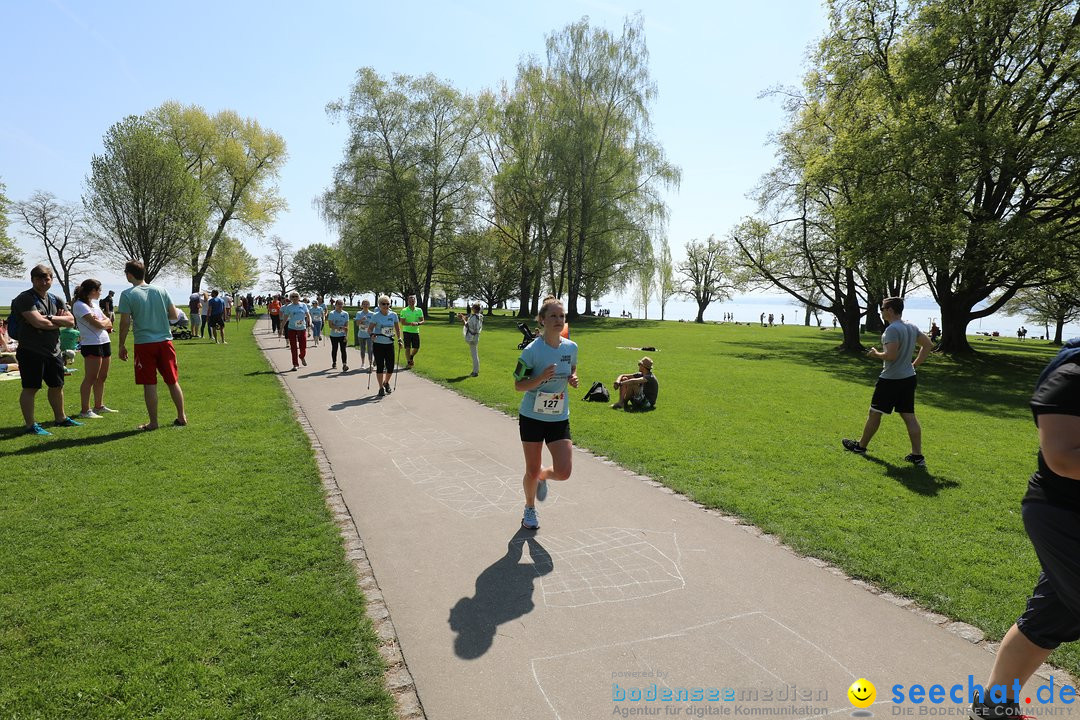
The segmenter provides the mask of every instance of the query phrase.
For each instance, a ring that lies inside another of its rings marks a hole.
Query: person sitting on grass
[[[614,386],[619,392],[619,400],[612,405],[612,409],[639,410],[643,411],[655,408],[658,392],[658,383],[656,378],[653,374],[653,361],[647,356],[641,359],[638,364],[639,372],[631,374],[622,374],[614,382]]]

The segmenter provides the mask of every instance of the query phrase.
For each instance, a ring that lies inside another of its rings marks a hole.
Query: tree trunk
[[[698,301],[698,311],[697,316],[695,320],[696,323],[704,323],[703,314],[709,303],[707,302],[703,303]]]
[[[883,299],[874,295],[868,295],[867,299],[865,321],[866,331],[878,334],[882,333],[886,327],[880,315],[879,310]]]
[[[807,305],[804,311],[805,315],[805,319],[804,324],[807,328],[811,326],[811,317],[810,319],[811,311],[811,306]]]
[[[1053,342],[1054,345],[1059,346],[1063,345],[1063,330],[1065,323],[1065,319],[1064,315],[1059,315],[1055,320],[1056,324],[1055,335]]]
[[[855,353],[863,353],[865,350],[861,342],[860,323],[861,316],[851,317],[845,313],[839,315],[839,320],[843,334],[843,340],[838,349],[844,352]]]
[[[966,329],[971,320],[970,309],[959,304],[939,301],[942,314],[941,323],[942,337],[937,351],[942,353],[955,354],[972,354],[976,351],[970,344],[966,335]]]

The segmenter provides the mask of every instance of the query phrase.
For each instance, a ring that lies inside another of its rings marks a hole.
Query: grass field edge
[[[280,389],[292,408],[296,421],[307,437],[317,465],[324,492],[324,499],[342,540],[346,560],[352,568],[359,589],[364,598],[365,613],[374,628],[379,640],[378,651],[384,662],[384,687],[394,699],[398,718],[402,720],[427,720],[410,670],[402,652],[396,629],[352,515],[348,508],[330,462],[325,453],[319,438],[300,404],[280,373],[276,373]],[[268,366],[273,367],[258,337],[254,339]],[[262,323],[263,316],[257,316],[251,330],[253,337]]]

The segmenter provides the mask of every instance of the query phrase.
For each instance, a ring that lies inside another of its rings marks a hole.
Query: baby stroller
[[[526,348],[535,338],[539,336],[539,332],[535,333],[524,323],[518,323],[517,328],[522,332],[523,340],[517,346],[519,350]]]
[[[172,338],[175,340],[185,340],[192,339],[192,335],[189,328],[189,322],[187,318],[182,315],[175,323],[171,323]]]

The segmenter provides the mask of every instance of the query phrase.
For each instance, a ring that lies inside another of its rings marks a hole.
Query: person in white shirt
[[[111,362],[111,344],[110,333],[113,328],[112,322],[98,306],[101,290],[101,282],[92,278],[83,281],[75,290],[73,312],[80,335],[80,351],[84,358],[85,372],[80,388],[81,402],[80,418],[99,419],[105,414],[116,412],[104,404],[104,388]],[[91,392],[94,399],[94,407],[90,406]]]

